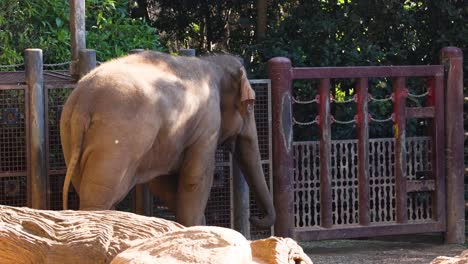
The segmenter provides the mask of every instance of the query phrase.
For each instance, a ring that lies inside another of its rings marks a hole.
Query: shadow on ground
[[[333,264],[337,263],[356,264],[388,264],[392,263],[411,264],[429,263],[438,256],[454,256],[459,254],[467,247],[464,245],[453,245],[444,244],[443,237],[439,234],[425,234],[421,235],[410,235],[402,236],[382,237],[367,239],[333,240],[314,242],[300,242],[305,252],[312,260],[314,264]]]

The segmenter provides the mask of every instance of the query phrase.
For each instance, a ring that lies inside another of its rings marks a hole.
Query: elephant
[[[81,78],[64,105],[61,117],[60,136],[67,169],[63,187],[63,208],[67,210],[68,192],[71,183],[79,195],[79,210],[111,210],[137,184],[148,183],[152,193],[161,199],[175,213],[176,221],[186,226],[200,225],[204,223],[204,213],[212,184],[215,165],[215,151],[220,144],[231,144],[233,156],[244,175],[264,216],[249,218],[252,224],[259,227],[268,227],[274,224],[276,216],[274,205],[262,171],[253,107],[256,95],[250,85],[240,59],[233,55],[221,54],[192,57],[175,56],[155,51],[145,51],[115,59],[104,63]]]

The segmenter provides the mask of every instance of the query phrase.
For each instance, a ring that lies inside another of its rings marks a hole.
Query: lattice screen
[[[358,224],[359,216],[358,212],[359,204],[358,194],[357,155],[357,140],[334,140],[332,144],[331,174],[333,221],[334,226]],[[295,227],[309,227],[320,226],[320,216],[319,141],[309,141],[307,142],[294,142],[294,203]],[[396,215],[395,207],[394,144],[394,138],[369,139],[369,142],[370,222],[375,223],[394,223]],[[413,137],[407,139],[407,170],[408,180],[420,179],[427,176],[424,172],[431,171],[431,142],[429,137]],[[432,218],[432,200],[430,192],[420,192],[416,193],[408,193],[408,220],[414,222],[427,220]]]
[[[14,88],[10,87],[3,87],[0,85],[0,204],[15,206],[27,206],[27,158],[27,137],[26,124],[27,120],[25,103],[26,101],[25,86],[18,86]],[[1,79],[0,83],[10,81],[11,78],[7,80]]]

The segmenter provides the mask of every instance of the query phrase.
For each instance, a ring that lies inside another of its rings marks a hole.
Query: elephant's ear
[[[243,67],[241,67],[240,70],[240,91],[241,97],[240,95],[241,105],[241,111],[242,113],[246,113],[252,111],[255,100],[255,93],[251,86],[246,74],[246,73]]]

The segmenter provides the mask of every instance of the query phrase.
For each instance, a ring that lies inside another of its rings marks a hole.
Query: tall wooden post
[[[85,17],[85,0],[70,0],[70,22],[71,44],[71,48],[72,62],[70,66],[70,74],[73,76],[78,77],[80,74],[78,63],[79,57],[79,51],[86,48],[86,40]]]
[[[28,205],[35,209],[46,209],[46,186],[47,168],[45,131],[46,127],[45,118],[45,99],[43,73],[43,58],[41,49],[25,49],[25,57],[26,81],[28,86],[29,124],[29,133],[30,137],[29,150],[30,155],[29,160],[30,168],[28,180],[29,191],[28,200]]]
[[[360,78],[357,85],[357,112],[358,156],[358,179],[359,189],[358,193],[359,195],[359,225],[369,225],[370,221],[369,208],[370,208],[369,191],[369,133],[368,110],[368,78]]]
[[[331,125],[330,102],[330,79],[321,79],[319,86],[319,103],[320,107],[319,116],[320,138],[320,146],[319,150],[320,160],[320,215],[321,219],[320,225],[325,228],[329,228],[333,226],[332,211],[332,192],[331,181],[332,183],[331,174]]]
[[[459,48],[451,47],[441,49],[440,56],[441,63],[446,67],[446,94],[445,111],[446,133],[446,164],[447,168],[446,172],[447,192],[447,224],[446,243],[457,243],[461,244],[465,242],[464,202],[464,159],[463,154],[464,150],[463,117],[463,56],[462,52]]]
[[[293,151],[292,96],[292,68],[291,61],[286,58],[278,57],[268,60],[268,75],[271,80],[272,108],[272,121],[273,177],[273,191],[274,201],[277,217],[274,229],[276,236],[289,237],[293,237],[294,233],[294,213],[293,208],[294,204],[293,183]]]
[[[397,223],[408,223],[407,204],[407,187],[406,164],[406,103],[407,91],[405,82],[407,81],[402,77],[398,77],[393,80],[394,111],[395,119],[394,125],[395,141],[395,167],[396,211],[396,219]]]

